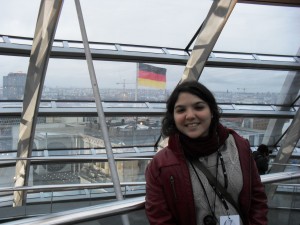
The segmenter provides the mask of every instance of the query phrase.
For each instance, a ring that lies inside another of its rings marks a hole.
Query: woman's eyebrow
[[[193,105],[197,105],[208,104],[204,101],[200,100],[201,101],[198,101],[194,103],[191,104]],[[175,105],[174,109],[181,107],[179,108],[183,107],[186,107],[186,105],[182,104],[177,104],[179,105]]]
[[[199,101],[193,104],[194,105],[206,105],[208,104],[204,101]]]
[[[175,105],[174,109],[178,108],[182,108],[186,106],[184,105]]]

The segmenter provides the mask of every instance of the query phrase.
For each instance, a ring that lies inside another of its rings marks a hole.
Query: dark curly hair
[[[167,108],[166,113],[162,121],[162,135],[166,137],[176,133],[179,132],[175,124],[174,117],[174,108],[180,94],[181,93],[183,92],[192,94],[200,98],[205,101],[208,105],[213,116],[211,123],[210,130],[210,132],[216,129],[217,126],[219,122],[220,116],[220,112],[221,112],[211,91],[202,84],[197,81],[185,81],[177,86],[172,93],[169,98],[167,102]]]

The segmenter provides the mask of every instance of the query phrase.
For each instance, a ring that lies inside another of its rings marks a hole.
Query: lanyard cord
[[[223,174],[224,178],[224,186],[226,190],[228,186],[228,176],[227,174],[225,165],[223,157],[220,151],[219,150],[218,148],[218,158],[220,158],[222,169]],[[218,165],[218,161],[217,159],[217,163]]]
[[[223,174],[224,178],[224,185],[226,190],[228,186],[228,178],[224,161],[223,157],[221,153],[218,148],[217,152],[216,169],[215,184],[213,184],[209,182],[211,186],[215,192],[215,197],[213,206],[213,210],[212,207],[209,201],[208,196],[205,189],[203,184],[192,162],[193,161],[189,161],[200,183],[205,195],[207,201],[211,212],[214,217],[216,218],[215,213],[214,214],[215,210],[216,195],[218,195],[218,196],[222,202],[226,210],[228,215],[229,215],[229,208],[225,199],[222,193],[216,188],[218,185],[218,168],[219,158],[220,158],[222,169]],[[206,176],[204,172],[203,174]]]
[[[192,162],[190,160],[190,163],[199,181],[199,183],[200,183],[205,195],[207,201],[211,212],[213,217],[216,219],[217,219],[215,215],[215,200],[214,203],[214,211],[212,208],[209,201],[208,196],[206,192],[205,188],[197,172],[196,171],[196,170]],[[215,193],[216,195],[216,192]],[[215,199],[216,201],[216,198]]]
[[[217,154],[216,165],[216,171],[215,178],[216,176],[215,185],[217,185],[218,181],[218,169],[219,163],[218,165],[219,159],[219,154]],[[215,209],[216,197],[216,192],[215,192],[214,207],[214,211],[215,213]],[[218,151],[219,153],[219,150]]]

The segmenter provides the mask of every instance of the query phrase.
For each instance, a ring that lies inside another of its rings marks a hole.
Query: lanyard
[[[236,210],[240,216],[243,222],[243,224],[246,224],[246,220],[243,215],[238,205],[234,200],[232,197],[222,185],[218,182],[217,177],[213,177],[213,176],[206,167],[205,167],[201,164],[199,160],[195,160],[193,164],[190,160],[190,162],[200,182],[202,182],[201,181],[194,167],[195,164],[202,172],[207,178],[211,186],[215,186],[215,189],[219,191],[217,192],[220,192],[222,197],[224,198],[224,202],[223,200],[222,203],[225,202],[227,206],[227,204],[225,200],[225,197],[227,201],[231,203],[231,204]],[[213,185],[214,182],[215,184],[216,182],[217,186]],[[224,204],[225,210],[226,208]],[[218,193],[216,192],[215,192],[216,194]]]
[[[226,209],[227,215],[229,215],[229,208],[225,199],[223,195],[216,187],[218,184],[218,169],[219,157],[221,162],[223,175],[224,177],[224,185],[226,190],[228,186],[228,178],[225,165],[224,160],[220,151],[218,149],[217,158],[216,171],[216,175],[214,185],[208,178],[203,168],[204,166],[198,161],[197,165],[201,164],[201,167],[197,166],[203,173],[207,178],[211,186],[220,199],[225,209]],[[209,201],[208,196],[205,189],[203,184],[194,166],[194,165],[191,160],[190,163],[194,171],[203,190],[207,201],[211,212],[214,217],[216,218],[215,213],[214,214],[215,206],[213,210],[212,207]],[[215,200],[214,202],[214,207],[215,205]]]

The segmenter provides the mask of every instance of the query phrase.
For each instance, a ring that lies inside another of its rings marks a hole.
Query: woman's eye
[[[182,113],[186,110],[182,108],[178,108],[178,110],[177,108],[175,112],[178,113]]]
[[[206,107],[202,106],[195,106],[195,109],[199,111],[204,109]]]

